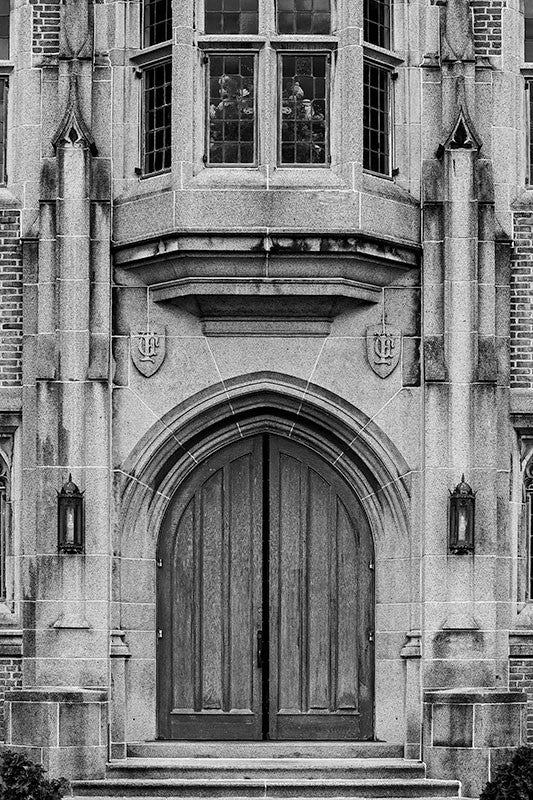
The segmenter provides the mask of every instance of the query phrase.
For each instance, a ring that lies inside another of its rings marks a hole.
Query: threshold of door
[[[403,745],[383,742],[353,741],[259,741],[255,742],[233,741],[196,741],[161,740],[128,743],[127,756],[133,758],[187,758],[191,757],[206,758],[368,758],[402,758],[404,751]]]

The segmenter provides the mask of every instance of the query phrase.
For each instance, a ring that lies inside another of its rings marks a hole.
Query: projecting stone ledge
[[[427,765],[429,776],[435,778],[453,775],[462,782],[462,796],[466,798],[478,798],[483,788],[499,764],[510,760],[516,748],[524,743],[524,724],[527,694],[475,687],[428,691],[424,692],[424,708],[423,759]]]

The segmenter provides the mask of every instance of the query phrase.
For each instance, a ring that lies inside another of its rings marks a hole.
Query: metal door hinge
[[[162,639],[163,637],[163,633],[162,629],[158,629],[157,633],[157,637],[158,639]]]
[[[162,559],[157,559],[156,564],[158,568],[161,568],[163,566],[163,562]]]
[[[369,630],[367,633],[367,637],[369,642],[374,642],[374,632],[373,630]]]
[[[369,570],[373,571],[374,569],[374,562],[372,561],[370,561],[368,565]]]

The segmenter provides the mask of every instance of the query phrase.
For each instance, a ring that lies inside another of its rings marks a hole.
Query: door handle
[[[257,667],[262,669],[263,665],[263,633],[260,629],[256,634],[257,648]]]

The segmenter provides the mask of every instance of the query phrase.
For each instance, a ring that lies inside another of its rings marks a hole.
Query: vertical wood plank
[[[329,709],[330,657],[330,538],[335,533],[328,528],[330,499],[330,485],[314,470],[310,468],[307,472],[308,488],[307,542],[308,588],[307,614],[308,618],[307,649],[308,655],[308,700],[307,709]]]
[[[278,512],[279,528],[277,539],[277,559],[279,564],[278,585],[272,588],[276,593],[275,604],[278,610],[276,623],[271,626],[271,637],[278,637],[279,643],[278,663],[272,666],[278,671],[278,700],[280,708],[297,710],[301,709],[301,685],[300,666],[302,642],[301,619],[301,572],[302,568],[300,548],[301,530],[301,507],[300,503],[301,483],[301,464],[296,459],[271,451],[271,457],[278,458],[277,481]]]
[[[337,499],[337,515],[336,526],[339,545],[337,559],[338,589],[338,669],[336,693],[337,697],[337,709],[358,709],[358,643],[362,634],[362,611],[360,607],[358,594],[359,590],[358,539],[357,531],[342,502]]]
[[[250,567],[253,562],[253,496],[251,455],[230,463],[228,467],[228,477],[230,505],[229,514],[230,546],[229,601],[228,616],[230,640],[228,681],[229,709],[246,709],[252,707],[253,643],[253,605],[252,601],[253,582],[256,577]]]
[[[201,490],[201,533],[203,550],[202,601],[201,626],[202,648],[201,656],[203,677],[202,686],[202,709],[222,709],[222,677],[223,647],[222,628],[225,621],[223,614],[223,570],[225,563],[223,553],[223,532],[224,524],[223,501],[223,468],[219,470],[205,482]]]
[[[173,707],[193,709],[195,691],[194,640],[193,631],[197,623],[197,616],[194,605],[194,578],[195,574],[193,556],[194,518],[194,497],[186,507],[177,525],[173,558],[173,593],[176,599],[171,608],[172,618],[171,634],[174,641],[182,641],[185,646],[173,651],[172,670],[176,677],[173,683]]]

